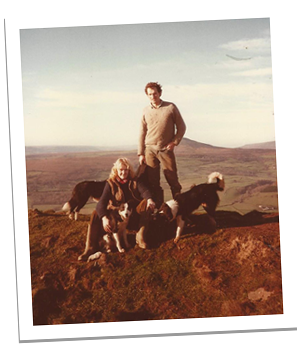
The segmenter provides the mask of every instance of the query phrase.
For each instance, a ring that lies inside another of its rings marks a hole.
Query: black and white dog
[[[72,192],[72,196],[70,200],[64,204],[62,210],[67,212],[67,215],[69,215],[70,219],[74,219],[77,220],[79,212],[84,206],[91,197],[95,202],[98,202],[103,192],[105,185],[106,181],[84,181],[77,184],[74,188]]]
[[[111,227],[112,233],[104,233],[103,239],[106,243],[106,250],[108,253],[112,251],[112,249],[117,248],[120,253],[126,252],[121,243],[121,239],[128,249],[129,245],[127,238],[127,226],[131,215],[133,211],[134,200],[129,200],[128,202],[120,204],[121,205],[117,207],[113,206],[110,202],[107,208],[108,210],[108,217]],[[97,252],[89,256],[88,262],[99,258],[102,253],[101,252]]]
[[[127,238],[127,228],[130,217],[133,211],[134,200],[130,200],[127,202],[122,204],[118,207],[116,207],[111,204],[108,205],[108,216],[112,232],[112,234],[105,234],[103,237],[107,244],[107,251],[110,252],[112,247],[116,246],[119,252],[122,253],[126,250],[121,246],[121,241],[122,239],[127,249],[129,246]]]
[[[217,191],[223,191],[225,187],[225,183],[223,175],[218,172],[214,172],[209,175],[207,183],[201,184],[194,186],[188,191],[177,195],[175,199],[163,203],[158,212],[162,214],[170,221],[176,220],[177,226],[175,240],[174,238],[174,243],[178,242],[184,228],[187,217],[201,205],[205,210],[211,219],[215,223],[214,215],[217,206],[220,200]]]

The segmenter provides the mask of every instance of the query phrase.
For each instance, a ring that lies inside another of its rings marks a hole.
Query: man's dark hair
[[[162,86],[157,82],[150,82],[146,85],[145,89],[145,93],[147,94],[147,90],[148,88],[152,88],[153,90],[153,88],[157,89],[158,93],[162,93]]]

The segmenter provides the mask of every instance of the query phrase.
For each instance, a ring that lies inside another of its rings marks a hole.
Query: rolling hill
[[[102,152],[119,151],[134,151],[137,149],[137,145],[128,145],[126,146],[117,146],[113,147],[109,146],[105,147],[91,146],[26,146],[25,149],[26,156],[35,155],[49,154],[72,153]],[[179,148],[181,152],[187,151],[191,151],[199,149],[208,148],[212,149],[213,148],[221,149],[227,147],[220,147],[208,144],[203,143],[184,137],[180,143]],[[270,141],[272,142],[268,142],[253,144],[245,145],[237,148],[250,149],[271,149],[275,150],[275,141]]]
[[[137,145],[128,145],[126,146],[114,146],[116,147],[109,146],[105,147],[89,146],[26,146],[25,149],[26,156],[35,155],[49,154],[76,153],[101,152],[122,151],[133,151],[137,150]],[[216,146],[214,146],[195,141],[184,137],[180,145],[180,148],[188,148],[189,150],[193,149],[206,148],[212,148]]]
[[[221,148],[212,145],[203,143],[184,137],[181,142],[179,146],[181,148],[188,147],[192,149],[207,148]]]
[[[25,148],[25,152],[26,156],[37,155],[57,154],[78,153],[99,152],[125,150],[132,150],[136,148],[135,146],[124,146],[108,147],[86,146],[26,146]]]
[[[249,149],[270,149],[274,150],[276,149],[276,145],[275,141],[272,141],[268,142],[252,144],[245,145],[242,147],[240,148]]]

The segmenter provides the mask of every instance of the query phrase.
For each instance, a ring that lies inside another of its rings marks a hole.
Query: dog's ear
[[[121,203],[120,206],[116,207],[118,210],[119,211],[120,211],[124,210],[125,206],[125,203]]]
[[[158,212],[161,212],[162,211],[163,213],[165,206],[167,206],[167,205],[164,201],[158,210]]]
[[[167,218],[169,222],[170,221],[173,219],[173,216],[171,208],[165,203],[163,203],[160,208],[159,211],[160,212],[162,212],[166,218]]]
[[[146,212],[147,208],[147,200],[145,199],[143,200],[142,200],[136,208],[136,212],[139,214],[143,214],[141,213]]]

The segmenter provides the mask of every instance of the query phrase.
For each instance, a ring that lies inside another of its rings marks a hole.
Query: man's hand
[[[152,212],[153,211],[155,207],[155,203],[150,197],[147,201],[147,211],[149,208]]]
[[[175,147],[176,146],[174,142],[170,142],[166,147],[167,150],[169,150],[173,151]]]
[[[143,155],[139,155],[139,163],[140,165],[144,163],[146,163],[145,158],[145,156]]]

